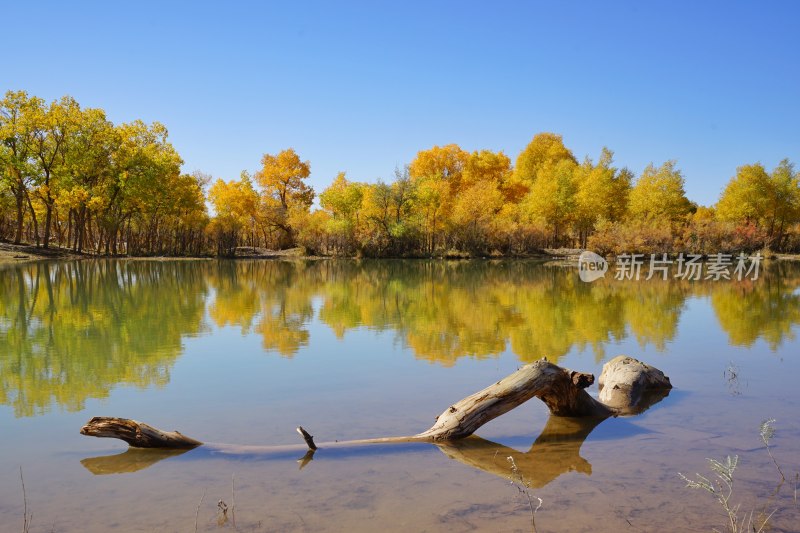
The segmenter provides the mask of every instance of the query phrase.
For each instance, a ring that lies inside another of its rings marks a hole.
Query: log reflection
[[[592,471],[591,464],[580,455],[581,446],[588,436],[604,419],[600,418],[573,418],[550,416],[542,432],[526,453],[476,436],[435,444],[448,457],[469,466],[503,478],[509,478],[510,468],[506,457],[513,456],[519,471],[532,488],[543,487],[563,474],[574,471],[590,475]],[[118,474],[136,472],[147,468],[163,460],[179,456],[190,450],[129,448],[122,453],[81,459],[81,464],[94,475]],[[288,460],[287,453],[272,453],[266,448],[263,453],[251,454],[261,459]],[[340,454],[340,450],[330,449],[331,453],[325,454],[326,448],[322,448],[317,452],[328,460],[344,457],[352,457],[352,453]],[[300,460],[295,456],[300,469],[308,466],[315,454],[309,450]],[[371,445],[359,445],[349,452],[369,451],[374,454],[375,447]],[[385,446],[385,452],[409,450],[401,447]],[[210,456],[200,452],[197,459]],[[215,456],[213,445],[208,451]]]
[[[542,432],[532,445],[529,451],[524,453],[508,447],[476,436],[434,444],[448,457],[474,468],[505,478],[509,478],[510,470],[507,457],[513,456],[520,472],[532,487],[539,488],[549,483],[564,473],[575,471],[591,475],[591,464],[579,455],[580,449],[587,436],[605,419],[592,417],[574,418],[550,416]],[[190,450],[128,448],[124,453],[82,459],[81,464],[94,475],[117,474],[135,472],[149,467],[160,461],[184,454]],[[346,450],[320,448],[319,453],[329,460],[366,452],[375,453],[375,445],[354,445],[347,453],[341,454]],[[244,452],[263,460],[287,460],[286,451],[278,447],[273,451],[266,447],[260,452]],[[314,451],[308,451],[298,462],[300,470],[306,467],[314,457]],[[403,451],[410,449],[384,444],[385,449],[378,453],[390,453],[394,450]],[[211,445],[207,451],[216,456],[215,445]],[[209,456],[201,453],[197,458]]]
[[[506,479],[512,474],[507,457],[513,457],[519,471],[531,488],[542,488],[563,474],[574,471],[589,475],[592,471],[591,464],[579,454],[581,447],[588,435],[605,419],[595,418],[572,418],[551,416],[542,432],[532,445],[529,451],[524,452],[475,436],[460,440],[437,444],[438,448],[447,456],[466,465]]]
[[[145,469],[162,460],[184,454],[190,450],[184,449],[147,449],[130,447],[125,452],[113,455],[85,458],[80,461],[82,465],[94,475],[101,475],[127,473],[135,472]]]
[[[511,468],[507,458],[513,457],[518,470],[530,488],[541,488],[558,478],[560,475],[574,471],[589,475],[593,472],[591,464],[579,454],[582,444],[595,428],[607,419],[594,417],[563,417],[551,415],[541,433],[526,453],[482,438],[477,436],[436,444],[439,449],[450,458],[466,465],[506,479],[511,477]],[[642,413],[669,395],[670,389],[656,389],[645,394],[635,408],[624,414],[627,416]]]

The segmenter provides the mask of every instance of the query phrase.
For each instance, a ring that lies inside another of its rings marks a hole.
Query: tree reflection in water
[[[214,327],[236,327],[246,334],[260,336],[264,350],[292,358],[313,342],[314,327],[327,327],[339,338],[359,328],[392,333],[418,359],[449,367],[462,357],[489,358],[511,350],[522,363],[547,356],[553,363],[573,349],[592,349],[598,362],[604,358],[606,345],[629,337],[662,351],[676,337],[679,320],[689,297],[708,298],[720,324],[732,344],[748,346],[762,338],[774,351],[794,335],[792,328],[800,323],[800,264],[769,262],[757,281],[621,281],[602,279],[590,284],[580,281],[575,269],[528,260],[450,261],[409,260],[183,261],[96,260],[76,262],[43,262],[9,266],[0,271],[0,404],[12,406],[17,417],[46,413],[54,405],[69,411],[80,411],[88,398],[106,398],[114,386],[163,387],[169,382],[171,369],[183,350],[183,338],[214,333]]]

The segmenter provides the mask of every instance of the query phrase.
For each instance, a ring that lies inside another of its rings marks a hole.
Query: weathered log
[[[537,488],[545,485],[565,473],[574,471],[591,474],[591,465],[579,454],[582,443],[595,427],[605,419],[590,417],[581,418],[559,417],[551,415],[541,433],[526,453],[473,435],[467,438],[448,441],[438,441],[434,443],[442,452],[450,458],[466,465],[506,479],[510,473],[510,467],[506,457],[513,456],[519,470],[531,487]],[[81,464],[95,475],[135,472],[146,468],[160,461],[188,453],[186,449],[153,449],[127,448],[123,453],[82,459]],[[256,446],[238,447],[208,443],[201,448],[192,451],[190,456],[199,459],[219,454],[249,457],[256,457],[260,460],[282,460],[295,459],[301,469],[309,464],[314,457],[315,450],[306,449],[303,456],[304,443],[291,446]],[[375,446],[375,443],[345,441],[325,444],[324,449],[329,453],[328,458],[358,456],[358,447]],[[385,451],[398,449],[394,445]],[[428,443],[416,441],[417,446]]]
[[[313,436],[308,433],[301,425],[296,428],[297,431],[303,438],[310,451],[313,451],[317,449],[317,447],[313,440]]]
[[[190,449],[202,445],[203,443],[184,435],[177,431],[169,432],[163,431],[136,420],[112,417],[94,417],[81,428],[80,433],[88,436],[117,438],[127,442],[130,446],[138,448],[159,448]]]
[[[428,430],[415,436],[434,441],[464,438],[474,433],[479,427],[534,397],[538,397],[546,403],[551,413],[557,416],[586,417],[609,417],[615,412],[592,397],[583,389],[594,381],[593,375],[570,371],[550,363],[545,358],[527,365],[492,385],[452,405],[439,416],[435,424]]]
[[[541,433],[527,453],[474,436],[463,439],[433,442],[449,458],[471,467],[507,479],[511,472],[507,457],[513,456],[519,474],[523,476],[527,485],[531,487],[542,487],[566,472],[591,473],[591,464],[579,455],[582,444],[594,428],[609,419],[590,417],[576,418],[551,415]],[[202,447],[190,451],[185,449],[154,449],[128,448],[123,453],[82,459],[81,464],[95,475],[133,472],[147,468],[162,460],[190,452],[185,457],[197,460],[220,455],[227,455],[265,460],[296,460],[301,470],[314,459],[315,450],[308,449],[306,444],[270,446],[246,446],[227,444],[204,443]],[[391,438],[321,443],[328,459],[358,457],[360,448],[385,445],[381,454],[396,453],[405,453],[406,448],[395,446],[399,443],[424,446],[429,442],[400,438]],[[643,396],[644,405],[640,404],[641,411],[656,403],[668,395],[669,390],[663,390],[656,394],[648,393]]]
[[[631,358],[618,357],[605,365],[602,376],[610,403],[606,404],[593,398],[584,389],[594,382],[593,375],[568,370],[548,362],[544,359],[524,366],[517,371],[484,389],[453,404],[438,417],[434,425],[426,431],[412,436],[388,437],[341,442],[336,442],[336,446],[384,443],[417,442],[438,442],[465,438],[489,421],[507,412],[535,396],[544,401],[553,415],[568,417],[591,417],[600,419],[634,412],[645,392],[654,388],[670,388],[669,379],[656,369]],[[119,438],[136,448],[192,448],[203,444],[178,432],[165,432],[134,420],[106,417],[94,417],[80,430],[83,435]],[[241,450],[263,450],[264,447],[225,445],[215,445],[219,449],[230,448]],[[316,449],[313,439],[304,429],[298,428],[309,449]],[[334,443],[324,443],[323,447]]]

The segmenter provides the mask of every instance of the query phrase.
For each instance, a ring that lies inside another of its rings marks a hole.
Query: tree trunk
[[[84,206],[82,205],[76,229],[76,246],[75,248],[78,253],[82,253],[86,236],[86,229],[88,224],[88,230],[91,231],[91,212]]]
[[[451,405],[437,419],[434,425],[426,431],[412,436],[388,437],[319,444],[324,447],[384,443],[415,442],[441,442],[465,438],[489,421],[507,412],[535,396],[544,401],[553,416],[595,418],[601,420],[611,416],[634,414],[647,407],[642,405],[643,399],[649,391],[664,391],[672,388],[669,379],[660,371],[629,357],[619,356],[605,365],[600,380],[603,387],[600,398],[609,403],[596,400],[584,390],[594,382],[594,376],[561,368],[543,359],[527,365],[488,387]],[[82,435],[119,438],[135,448],[193,448],[203,443],[176,432],[165,432],[135,420],[107,417],[93,417],[80,431]],[[262,447],[226,445],[213,445],[216,449],[225,450],[271,451],[287,447]],[[302,429],[298,428],[310,450],[317,449],[312,436]]]
[[[71,249],[73,240],[72,237],[72,229],[74,214],[75,210],[71,207],[68,212],[67,224],[67,228],[66,247]]]
[[[23,230],[24,222],[24,201],[25,193],[21,189],[18,193],[15,193],[17,216],[17,221],[15,234],[14,239],[14,244],[20,244],[22,239]]]
[[[434,441],[464,438],[472,434],[482,425],[514,408],[535,396],[545,402],[553,415],[560,416],[583,417],[609,417],[615,412],[591,397],[584,389],[594,382],[594,377],[590,374],[575,372],[556,366],[543,359],[523,367],[514,373],[482,390],[452,405],[439,416],[435,424],[428,430],[415,436],[420,438]]]
[[[51,228],[52,218],[52,205],[49,200],[45,200],[46,210],[45,219],[45,223],[43,241],[43,248],[47,249],[49,246]]]
[[[28,205],[31,213],[31,217],[33,222],[34,235],[37,247],[41,246],[40,245],[40,238],[39,234],[37,217],[31,201],[30,199],[30,195],[26,194]]]

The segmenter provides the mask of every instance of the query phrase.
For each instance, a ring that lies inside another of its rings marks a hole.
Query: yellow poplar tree
[[[800,187],[797,174],[788,160],[783,160],[770,175],[760,163],[739,167],[736,174],[727,185],[721,196],[717,206],[717,214],[721,220],[739,223],[750,223],[766,231],[769,242],[774,246],[779,247],[787,228],[800,220]]]
[[[331,185],[320,194],[320,204],[322,208],[329,212],[332,216],[328,223],[329,230],[336,238],[336,246],[343,251],[350,251],[356,244],[356,234],[359,230],[360,216],[364,194],[364,184],[347,181],[345,172],[340,172]]]
[[[540,171],[547,167],[553,167],[564,159],[577,164],[577,160],[569,149],[564,146],[562,136],[552,133],[544,132],[535,135],[531,141],[519,155],[517,159],[514,171],[517,180],[531,184],[536,180]]]
[[[619,171],[612,166],[613,160],[613,152],[604,147],[599,160],[596,165],[587,157],[582,164],[575,168],[574,177],[576,184],[576,205],[575,222],[581,246],[585,247],[587,238],[594,230],[598,220],[613,222],[621,220],[627,211],[628,201],[631,185],[631,174],[626,168]]]
[[[539,169],[537,177],[524,201],[524,209],[530,220],[543,222],[552,231],[552,246],[560,246],[567,229],[574,219],[576,200],[575,196],[576,188],[573,174],[577,165],[570,158],[564,158],[555,163],[550,162]]]
[[[295,210],[308,212],[314,198],[314,190],[304,182],[310,176],[310,165],[308,161],[302,161],[294,149],[289,148],[275,155],[265,154],[262,159],[262,168],[256,175],[256,180],[263,190],[264,219],[271,225],[282,230],[281,247],[292,247],[295,242],[295,232],[291,225],[291,217],[296,215],[291,212]]]
[[[676,167],[676,161],[668,161],[657,168],[651,163],[645,169],[630,192],[629,213],[633,220],[644,222],[665,222],[673,224],[682,222],[690,212],[692,206],[686,197],[684,189],[684,180],[681,173]]]
[[[259,198],[247,174],[243,172],[240,181],[226,182],[218,178],[210,187],[208,196],[216,214],[212,226],[217,238],[218,251],[219,255],[233,255],[240,239],[242,232],[251,228],[258,209]]]

